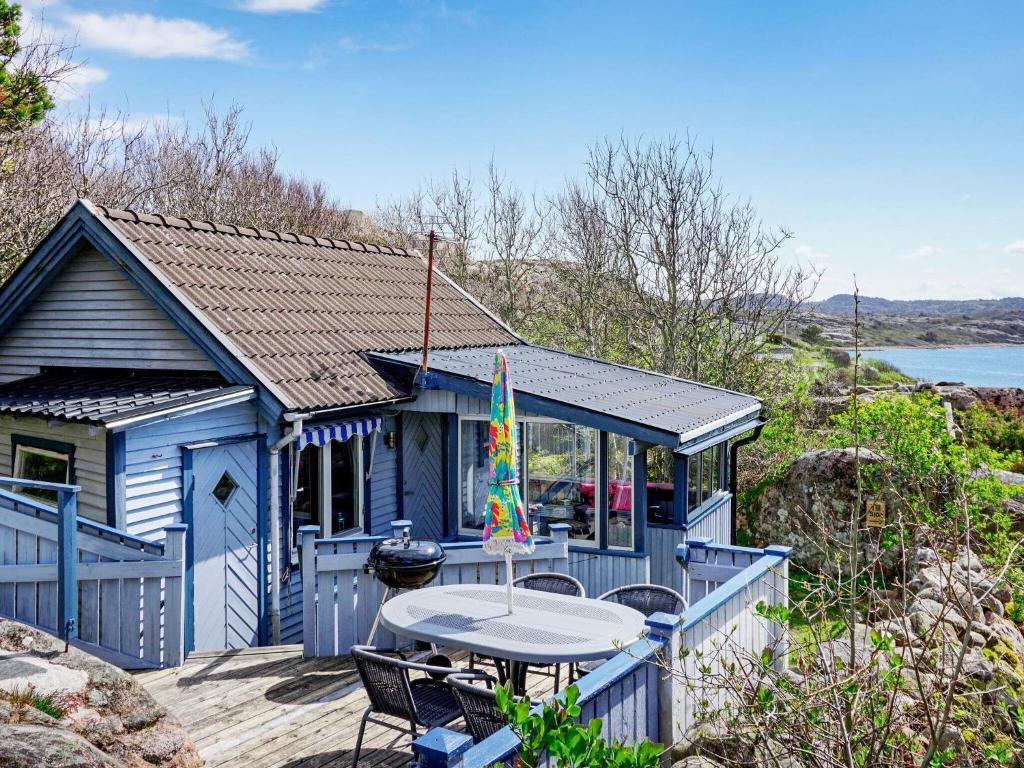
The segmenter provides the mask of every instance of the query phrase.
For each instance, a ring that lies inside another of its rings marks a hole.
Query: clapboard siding
[[[127,529],[130,533],[159,539],[165,526],[182,521],[182,455],[181,446],[208,440],[255,433],[258,428],[256,411],[251,403],[243,403],[128,430],[126,436],[126,507]]]
[[[0,474],[13,475],[13,463],[12,434],[70,443],[75,446],[74,463],[74,482],[82,487],[78,500],[78,514],[103,523],[107,523],[106,484],[106,442],[105,429],[78,424],[65,423],[33,417],[0,416]]]
[[[89,248],[73,258],[8,330],[0,342],[0,384],[40,373],[41,366],[113,367],[140,369],[213,370],[212,364],[173,323],[134,286],[119,268],[96,251]]]
[[[374,441],[372,472],[369,484],[369,496],[370,534],[381,535],[391,532],[390,523],[398,517],[398,448],[388,448],[384,442],[384,435],[396,431],[395,418],[390,416],[384,418],[381,431],[366,439]]]
[[[568,561],[569,573],[583,584],[588,597],[596,597],[614,587],[651,582],[648,557],[619,555],[601,552],[570,551]]]

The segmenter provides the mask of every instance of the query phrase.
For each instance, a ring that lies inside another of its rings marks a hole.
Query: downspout
[[[736,543],[736,520],[737,516],[736,503],[736,494],[738,482],[737,477],[737,454],[740,447],[753,443],[759,438],[763,429],[767,422],[763,421],[756,426],[751,434],[735,441],[730,444],[729,467],[729,488],[733,502],[733,512],[731,516],[731,543]]]
[[[301,435],[303,422],[301,415],[296,417],[291,414],[285,414],[284,418],[291,422],[291,432],[285,435],[270,448],[270,518],[271,546],[271,605],[270,612],[272,645],[280,644],[280,582],[281,578],[280,571],[281,546],[280,505],[281,498],[279,453],[281,449],[289,445]]]

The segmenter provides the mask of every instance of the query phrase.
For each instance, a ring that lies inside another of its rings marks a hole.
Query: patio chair
[[[497,708],[493,687],[497,680],[491,676],[478,671],[466,673],[457,673],[450,676],[448,682],[456,699],[459,703],[466,726],[475,743],[482,741],[508,725],[506,718]],[[487,686],[473,685],[474,681],[483,681]]]
[[[616,602],[636,610],[648,617],[655,613],[662,612],[679,615],[689,606],[681,594],[670,588],[654,584],[635,584],[614,588],[600,595],[597,599]],[[570,683],[577,676],[593,671],[603,664],[603,659],[576,663],[575,669],[570,668]]]
[[[370,722],[417,737],[419,733],[417,726],[429,728],[447,725],[461,715],[461,708],[444,678],[460,670],[449,667],[437,667],[409,662],[400,651],[357,645],[351,647],[350,652],[370,702],[363,714],[357,738],[352,764],[356,768],[360,755],[366,724]],[[409,724],[409,728],[370,716],[379,715],[401,719]],[[429,677],[412,679],[410,674],[413,670],[425,673]]]
[[[555,572],[542,572],[525,575],[515,579],[513,585],[526,589],[549,593],[581,597],[586,597],[585,590],[581,582],[569,575]],[[560,664],[554,664],[554,673],[543,673],[554,677],[554,693],[558,693],[560,688]],[[548,664],[531,664],[530,667],[547,669],[553,666]]]

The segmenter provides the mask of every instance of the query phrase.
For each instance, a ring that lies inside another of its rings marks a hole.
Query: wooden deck
[[[300,645],[220,653],[192,654],[184,666],[173,669],[136,673],[136,679],[185,725],[209,768],[324,768],[351,765],[360,716],[368,703],[351,660],[346,657],[302,659]],[[359,768],[386,768],[408,765],[412,759],[409,736],[372,724],[368,724]],[[550,693],[551,677],[531,675],[529,688],[534,698]],[[452,652],[457,666],[465,666],[463,654]],[[462,730],[460,720],[451,726]]]

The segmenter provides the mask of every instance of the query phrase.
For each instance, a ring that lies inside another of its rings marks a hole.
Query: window
[[[239,486],[232,476],[226,470],[222,475],[213,489],[212,494],[221,505],[226,507]]]
[[[661,525],[670,525],[674,522],[675,468],[676,454],[669,448],[662,446],[654,446],[647,451],[647,519],[649,523]]]
[[[697,508],[721,491],[725,489],[725,477],[724,469],[726,444],[722,443],[706,449],[689,457],[688,476],[688,509],[692,510]]]
[[[630,440],[624,436],[608,433],[608,518],[607,547],[612,548],[623,548],[632,549],[634,544],[633,503],[633,459],[629,449]]]
[[[472,534],[482,534],[484,527],[484,507],[489,489],[488,445],[489,433],[489,421],[478,419],[465,419],[460,422],[459,443],[459,527],[461,532]],[[517,430],[519,442],[517,453],[518,465],[521,482],[524,474],[522,442],[523,438],[524,426],[520,423]]]
[[[531,525],[539,535],[547,535],[551,523],[567,523],[571,528],[569,535],[574,544],[596,545],[598,524],[595,512],[595,493],[597,472],[598,430],[561,422],[527,421],[526,426],[526,469],[527,487],[524,502],[528,507]]]
[[[73,448],[55,444],[51,447],[42,447],[42,445],[25,444],[16,435],[13,439],[15,451],[13,473],[14,477],[29,480],[57,483],[69,483],[71,475],[72,454]],[[15,488],[20,493],[38,499],[48,504],[57,505],[57,491],[27,488]]]
[[[293,525],[293,538],[300,526],[319,525],[323,536],[337,536],[362,529],[362,438],[357,436],[343,442],[331,441],[322,447],[307,445],[299,454],[292,507]]]

